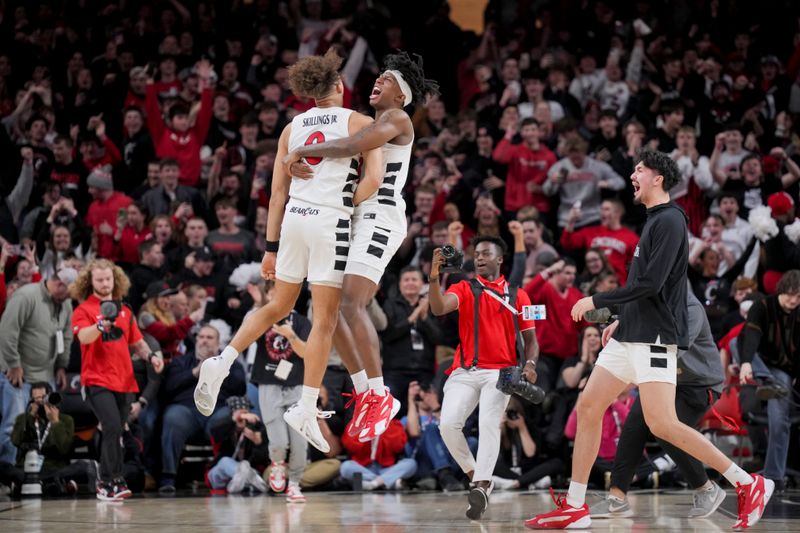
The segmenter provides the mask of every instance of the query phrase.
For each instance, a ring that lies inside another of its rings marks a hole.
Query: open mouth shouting
[[[377,85],[375,85],[370,95],[369,100],[371,101],[375,100],[379,97],[382,92],[382,89]]]

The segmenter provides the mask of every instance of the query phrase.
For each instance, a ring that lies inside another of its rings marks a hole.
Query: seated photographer
[[[198,379],[201,364],[205,359],[218,355],[220,350],[220,334],[213,326],[203,326],[197,334],[194,353],[188,353],[184,356],[173,359],[165,368],[162,389],[166,404],[164,412],[161,443],[162,447],[162,475],[159,489],[159,493],[170,494],[176,491],[175,480],[180,456],[186,442],[195,435],[203,433],[209,438],[212,426],[231,417],[230,411],[224,402],[231,396],[244,396],[246,392],[245,372],[242,366],[236,362],[231,368],[230,373],[222,384],[215,412],[209,417],[204,417],[195,406],[193,395]]]
[[[72,442],[74,435],[74,421],[69,415],[61,414],[59,409],[60,397],[57,393],[53,394],[50,385],[45,382],[32,383],[30,398],[27,411],[16,418],[11,435],[11,441],[18,448],[16,466],[6,465],[0,466],[0,482],[7,484],[13,481],[18,492],[24,480],[24,464],[28,453],[32,451],[44,457],[40,472],[40,478],[43,483],[43,492],[47,495],[55,496],[63,494],[68,491],[74,493],[78,486],[60,476],[60,471],[69,465]]]
[[[17,452],[10,439],[13,424],[18,416],[25,412],[32,383],[44,381],[63,389],[67,383],[66,370],[69,360],[69,347],[73,337],[70,325],[72,306],[69,296],[68,286],[78,274],[72,269],[64,268],[47,280],[39,283],[25,285],[16,290],[0,320],[0,402],[0,463],[12,463],[16,460]]]
[[[220,420],[211,427],[211,436],[218,448],[214,463],[208,474],[208,480],[212,489],[226,489],[228,493],[234,494],[249,490],[262,493],[267,492],[267,485],[256,468],[265,469],[269,462],[266,433],[266,428],[258,416],[250,411],[252,407],[247,397],[232,396],[227,399],[227,407],[232,416]]]
[[[567,467],[560,458],[547,456],[545,451],[537,446],[536,428],[524,417],[524,407],[519,397],[512,397],[501,421],[501,451],[492,477],[496,490],[510,490],[527,489],[532,486],[537,489],[550,488],[556,476],[564,474]]]
[[[445,382],[440,430],[447,447],[463,471],[473,483],[469,498],[468,519],[479,519],[488,507],[492,473],[496,464],[500,446],[500,428],[497,422],[507,406],[511,391],[528,394],[532,399],[543,391],[532,385],[537,378],[535,369],[538,353],[534,321],[523,318],[523,313],[531,313],[530,300],[524,290],[511,288],[500,272],[506,250],[505,242],[495,237],[481,236],[472,240],[476,278],[471,281],[460,281],[442,294],[439,282],[440,269],[445,262],[441,249],[435,250],[430,279],[430,300],[432,313],[438,317],[459,309],[459,332],[460,344],[456,352],[449,379]],[[470,450],[463,432],[464,423],[480,401],[479,441],[477,461]],[[521,365],[524,351],[525,364]]]
[[[351,437],[348,433],[349,426],[354,422],[352,418],[342,436],[342,444],[352,459],[342,462],[340,473],[343,478],[352,482],[356,474],[360,474],[363,481],[361,489],[369,491],[381,488],[392,489],[398,489],[402,487],[402,480],[411,478],[416,473],[417,465],[415,459],[403,457],[407,437],[401,423],[397,419],[392,420],[384,433],[371,441],[360,442],[357,437]],[[358,489],[357,484],[354,489]]]
[[[414,381],[409,384],[408,395],[408,414],[402,421],[406,428],[412,451],[410,455],[416,459],[418,465],[417,476],[421,481],[416,486],[434,489],[436,481],[430,477],[435,476],[441,490],[447,492],[464,490],[464,484],[454,475],[458,468],[458,464],[446,448],[439,429],[441,407],[437,391],[432,384],[422,384]],[[476,438],[468,437],[468,443],[471,451],[477,451],[478,443]],[[426,482],[426,478],[431,478],[432,486]]]

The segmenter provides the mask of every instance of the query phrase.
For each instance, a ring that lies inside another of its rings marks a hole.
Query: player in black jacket
[[[559,499],[557,510],[534,517],[524,525],[532,529],[586,528],[591,525],[589,510],[585,502],[586,483],[599,449],[604,412],[630,383],[638,385],[645,420],[654,436],[670,443],[717,470],[737,489],[740,515],[733,529],[745,529],[758,522],[774,489],[774,482],[745,472],[695,430],[679,421],[675,407],[678,347],[687,349],[689,339],[687,295],[688,232],[685,212],[670,200],[669,191],[679,180],[679,171],[675,162],[666,154],[645,150],[640,153],[631,178],[634,191],[634,200],[647,208],[647,219],[630,268],[627,284],[619,289],[579,300],[572,309],[572,319],[581,321],[587,312],[600,307],[615,307],[620,318],[605,329],[602,338],[604,347],[577,405],[578,426],[573,455],[572,479],[566,498]]]

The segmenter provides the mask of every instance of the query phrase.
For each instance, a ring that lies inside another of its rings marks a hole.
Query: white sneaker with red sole
[[[272,491],[276,493],[281,493],[285,491],[287,482],[286,475],[286,469],[287,467],[285,461],[279,462],[272,462],[270,468],[269,481],[269,485]]]
[[[361,443],[370,441],[376,438],[386,431],[391,420],[396,416],[400,409],[401,403],[395,398],[391,394],[387,386],[383,396],[377,394],[373,391],[369,391],[370,395],[364,400],[367,407],[367,412],[362,431],[359,434],[358,439]]]
[[[766,506],[774,492],[775,484],[773,480],[766,479],[758,474],[751,474],[755,481],[747,485],[737,485],[736,489],[738,504],[738,518],[733,527],[734,530],[744,530],[756,524],[761,518],[764,512]]]
[[[550,492],[557,509],[548,513],[544,513],[527,520],[524,524],[527,529],[585,529],[591,527],[591,519],[588,505],[585,504],[581,507],[573,507],[567,503],[566,494],[556,497],[551,487]]]

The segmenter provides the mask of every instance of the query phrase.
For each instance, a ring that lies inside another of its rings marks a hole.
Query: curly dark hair
[[[648,149],[641,149],[638,154],[634,165],[641,163],[646,167],[654,171],[659,175],[663,176],[663,187],[664,191],[668,191],[680,181],[680,173],[676,162],[666,153]]]
[[[318,100],[330,94],[334,85],[340,80],[339,70],[343,60],[332,47],[322,56],[306,56],[288,68],[288,80],[290,88],[296,96],[311,98]]]
[[[412,91],[413,100],[420,103],[424,102],[427,96],[434,96],[439,94],[439,86],[437,82],[433,80],[425,78],[425,74],[423,68],[423,58],[419,55],[415,53],[413,59],[406,51],[397,51],[397,53],[386,56],[384,60],[384,65],[386,70],[396,70],[400,72]]]

